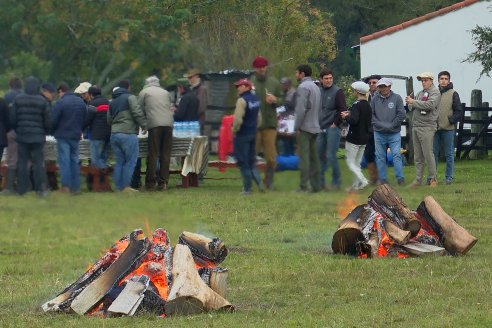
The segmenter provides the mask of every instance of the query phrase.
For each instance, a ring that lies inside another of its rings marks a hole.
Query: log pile
[[[432,196],[425,197],[415,212],[410,210],[398,193],[386,183],[377,187],[368,198],[368,203],[357,206],[350,212],[340,224],[332,239],[332,249],[335,254],[347,254],[363,258],[393,256],[404,258],[411,256],[436,255],[465,255],[476,243],[477,239],[457,223],[452,217],[447,214]]]
[[[155,230],[150,238],[144,236],[142,230],[138,229],[118,241],[78,279],[59,293],[56,297],[42,305],[42,309],[46,312],[76,313],[80,315],[101,316],[130,316],[141,313],[153,313],[160,316],[183,314],[191,314],[218,310],[233,311],[234,307],[225,299],[228,269],[216,267],[227,257],[227,249],[222,241],[217,238],[211,239],[198,234],[183,232],[179,237],[178,243],[174,248],[170,245],[167,231],[160,228]]]

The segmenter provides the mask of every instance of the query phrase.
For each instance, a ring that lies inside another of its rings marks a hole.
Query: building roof
[[[409,27],[432,19],[439,16],[444,15],[450,12],[464,8],[480,1],[481,0],[466,0],[455,4],[441,9],[413,19],[402,23],[374,33],[360,38],[360,44],[365,43],[384,36],[391,34]]]

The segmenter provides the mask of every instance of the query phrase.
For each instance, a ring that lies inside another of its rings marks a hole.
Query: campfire
[[[332,248],[335,254],[348,254],[362,258],[394,256],[402,258],[432,254],[437,255],[465,255],[475,244],[478,240],[468,232],[446,213],[432,196],[426,196],[415,211],[410,210],[396,191],[386,184],[377,187],[368,198],[368,203],[357,206],[350,212],[340,224],[332,239]]]
[[[217,238],[211,239],[201,235],[184,231],[179,237],[178,243],[174,248],[170,245],[167,231],[160,228],[155,230],[150,238],[145,237],[142,230],[138,229],[118,241],[76,281],[67,287],[53,299],[42,305],[44,312],[62,312],[93,316],[129,316],[140,313],[154,313],[161,316],[177,314],[191,314],[216,310],[234,311],[234,307],[225,299],[228,270],[216,267],[226,258],[228,252],[223,242]]]

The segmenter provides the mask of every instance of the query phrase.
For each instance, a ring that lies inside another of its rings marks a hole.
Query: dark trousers
[[[256,168],[256,137],[255,133],[250,135],[236,135],[234,138],[234,154],[237,161],[237,165],[240,169],[243,180],[243,190],[246,192],[250,192],[252,187],[252,180],[254,179],[259,181],[259,173]]]
[[[375,148],[374,133],[371,133],[371,136],[370,136],[365,148],[364,152],[364,156],[367,162],[367,163],[371,163],[375,162]]]
[[[320,163],[317,148],[317,134],[308,133],[304,131],[300,131],[298,138],[299,167],[300,171],[300,187],[302,190],[306,190],[309,182],[313,191],[316,192],[320,190]]]
[[[156,182],[156,173],[157,159],[159,162],[159,170],[157,182],[160,186],[169,181],[169,174],[170,158],[172,146],[173,132],[173,128],[166,126],[152,128],[148,132],[148,158],[146,174],[146,187],[153,187]]]
[[[44,143],[25,143],[17,142],[17,154],[18,158],[17,163],[18,185],[18,192],[20,195],[24,194],[29,190],[30,178],[30,174],[28,166],[30,160],[32,163],[32,168],[34,184],[34,190],[42,192],[46,190],[46,172],[44,160],[44,155],[43,151],[44,147]]]

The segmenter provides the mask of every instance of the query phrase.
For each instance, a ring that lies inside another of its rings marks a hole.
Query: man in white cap
[[[372,134],[371,124],[372,110],[365,96],[369,91],[369,85],[361,81],[357,81],[351,84],[356,100],[348,111],[343,111],[341,114],[342,119],[347,121],[350,127],[346,139],[345,147],[346,151],[346,162],[348,167],[354,176],[353,184],[348,191],[353,192],[364,189],[369,183],[362,173],[360,164],[367,143]]]
[[[87,82],[83,82],[79,84],[79,85],[74,91],[75,94],[77,94],[87,103],[91,100],[90,97],[89,93],[89,89],[92,85],[91,83]]]
[[[437,124],[439,111],[438,109],[441,97],[439,90],[433,83],[433,74],[429,72],[423,72],[416,77],[422,83],[423,89],[417,94],[415,99],[409,96],[405,98],[406,103],[411,111],[413,110],[413,120],[412,137],[414,149],[414,160],[416,172],[416,178],[410,186],[414,187],[422,185],[422,180],[424,172],[424,165],[427,165],[428,172],[427,183],[430,187],[437,187],[437,176],[435,160],[433,150],[433,141],[434,135],[437,129]]]
[[[382,78],[377,83],[379,92],[374,95],[371,100],[372,114],[372,123],[374,135],[376,154],[376,163],[378,171],[379,184],[388,183],[387,172],[387,148],[389,147],[392,154],[396,180],[399,185],[404,185],[403,164],[400,152],[401,146],[401,123],[405,120],[406,116],[402,98],[391,90],[392,83],[390,79],[386,78]]]

